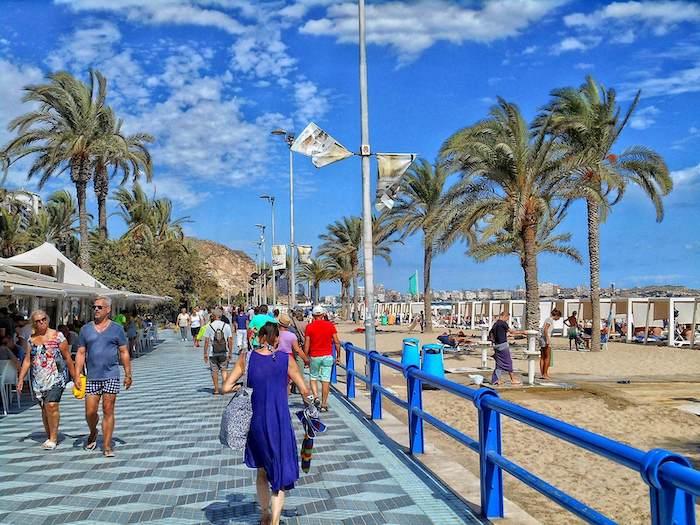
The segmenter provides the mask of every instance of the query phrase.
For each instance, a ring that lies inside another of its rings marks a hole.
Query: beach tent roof
[[[42,268],[51,268],[54,277],[58,277],[58,270],[59,262],[64,265],[62,282],[73,285],[93,287],[94,288],[108,288],[79,267],[64,255],[51,243],[46,242],[41,245],[33,249],[5,260],[7,263],[20,268],[30,269],[40,274]]]

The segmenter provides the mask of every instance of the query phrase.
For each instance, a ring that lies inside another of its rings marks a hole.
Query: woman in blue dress
[[[223,387],[224,394],[233,391],[236,382],[247,372],[247,386],[252,388],[252,417],[245,450],[245,462],[248,467],[257,469],[257,494],[262,514],[261,521],[262,525],[279,525],[286,491],[292,489],[299,476],[299,463],[296,440],[292,425],[288,402],[288,377],[296,384],[305,400],[309,398],[309,391],[294,360],[289,358],[289,354],[276,349],[280,331],[276,323],[267,323],[257,332],[261,347],[250,352],[242,352],[232,372],[228,376]]]

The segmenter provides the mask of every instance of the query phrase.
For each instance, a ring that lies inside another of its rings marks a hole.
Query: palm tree
[[[29,234],[34,244],[38,245],[44,242],[51,242],[70,259],[73,255],[73,251],[76,247],[78,229],[77,226],[78,218],[77,205],[72,195],[66,190],[59,190],[51,195],[48,199],[45,207],[35,215],[29,229]]]
[[[146,246],[156,246],[172,240],[180,241],[184,239],[183,225],[190,220],[186,217],[172,219],[172,202],[167,198],[150,199],[138,183],[134,183],[131,192],[125,188],[119,188],[114,197],[120,207],[118,213],[127,224],[127,231],[123,237]]]
[[[413,165],[402,180],[400,190],[400,196],[396,201],[392,209],[387,212],[387,218],[390,226],[397,231],[403,231],[402,239],[420,230],[423,234],[423,246],[424,252],[423,269],[424,283],[423,290],[424,312],[431,312],[431,267],[434,254],[443,251],[448,245],[435,242],[442,233],[439,220],[440,214],[443,210],[443,194],[447,177],[447,171],[438,164],[433,167],[427,160],[422,159]],[[432,332],[432,323],[426,323],[425,332]]]
[[[18,213],[14,213],[3,208],[0,208],[0,255],[3,257],[11,257],[24,250],[27,246],[29,238],[25,228],[22,223],[22,216]]]
[[[350,266],[352,273],[353,303],[353,317],[356,322],[359,318],[359,288],[358,284],[360,272],[360,251],[362,244],[362,218],[355,216],[343,218],[327,226],[327,233],[319,236],[324,242],[319,248],[319,255],[330,257],[339,262]],[[373,235],[374,255],[379,256],[391,264],[390,252],[392,243],[399,242],[393,238],[394,231],[389,228],[385,214],[378,217],[373,217]],[[342,260],[342,257],[347,257],[347,261]]]
[[[338,253],[329,253],[328,257],[330,264],[329,280],[339,282],[341,287],[341,293],[340,300],[343,319],[349,320],[349,292],[354,273],[354,270],[351,266],[349,256]]]
[[[538,223],[535,249],[537,254],[548,253],[565,257],[581,265],[582,259],[578,250],[569,244],[571,237],[571,233],[554,234],[554,230],[558,227],[565,215],[565,208],[563,205]],[[510,225],[488,239],[481,241],[477,239],[472,243],[468,252],[476,261],[481,262],[495,256],[517,255],[520,259],[521,267],[524,263],[524,245],[521,237],[513,234],[513,229]]]
[[[555,203],[559,199],[571,199],[575,193],[567,170],[562,167],[563,148],[547,134],[546,126],[533,136],[517,106],[499,98],[498,104],[491,109],[489,118],[455,133],[446,140],[440,151],[440,161],[447,173],[460,172],[463,178],[448,192],[444,202],[449,203],[441,215],[442,223],[448,226],[444,237],[449,243],[460,237],[468,237],[478,245],[497,240],[504,231],[508,233],[510,245],[517,244],[522,253],[521,264],[524,273],[526,293],[526,325],[528,329],[537,329],[539,324],[539,303],[537,263],[538,235],[542,225],[554,220],[558,210]]]
[[[570,155],[578,157],[589,169],[575,173],[575,183],[590,187],[595,193],[613,197],[603,202],[591,196],[586,199],[587,211],[590,288],[590,295],[592,306],[592,325],[591,350],[600,351],[600,222],[604,219],[608,208],[621,200],[628,183],[636,184],[645,192],[655,207],[657,223],[664,217],[662,198],[672,190],[672,180],[665,162],[657,152],[643,146],[631,146],[618,155],[613,152],[616,142],[637,107],[640,96],[639,90],[624,115],[616,101],[616,92],[612,89],[606,89],[589,76],[580,88],[570,87],[556,90],[551,93],[552,99],[539,117],[539,123],[549,121],[552,132],[570,148]]]
[[[113,169],[112,176],[118,172],[122,172],[122,185],[130,178],[137,180],[142,172],[149,183],[152,179],[152,164],[151,157],[146,144],[155,141],[153,136],[143,133],[124,135],[121,130],[122,122],[117,120],[110,107],[109,113],[110,117],[100,149],[93,162],[93,183],[98,206],[98,226],[101,238],[106,239],[108,235],[107,228],[107,221],[106,202],[109,192],[109,184],[110,176],[107,169],[112,165]]]
[[[311,283],[312,289],[312,302],[319,303],[320,291],[320,286],[322,282],[332,280],[334,264],[331,260],[325,257],[312,258],[310,262],[302,265],[298,273],[298,277]]]
[[[89,271],[90,261],[90,248],[86,199],[86,187],[92,175],[92,159],[102,148],[103,135],[110,117],[108,108],[105,104],[107,85],[105,77],[96,71],[90,71],[89,83],[85,84],[66,72],[48,74],[49,83],[26,86],[23,101],[39,104],[37,109],[16,118],[8,125],[9,131],[17,131],[17,135],[5,148],[5,154],[14,162],[26,156],[35,156],[27,178],[40,174],[39,188],[52,178],[70,169],[71,181],[75,184],[78,203],[80,240],[80,266]]]

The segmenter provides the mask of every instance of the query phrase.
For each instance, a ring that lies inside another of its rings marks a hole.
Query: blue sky
[[[124,119],[127,130],[154,133],[155,179],[149,189],[174,200],[177,215],[191,216],[188,233],[253,253],[257,223],[269,222],[269,205],[257,197],[265,192],[277,196],[277,242],[288,242],[289,221],[286,147],[268,132],[279,126],[299,132],[312,119],[350,149],[358,149],[360,135],[355,3],[330,0],[44,0],[2,0],[0,12],[0,143],[8,142],[7,121],[29,108],[21,104],[21,88],[55,69],[67,69],[84,78],[90,66],[101,70],[109,79],[109,100]],[[642,89],[642,101],[618,148],[641,143],[662,153],[672,171],[676,188],[665,201],[666,219],[657,225],[652,206],[638,190],[632,188],[602,226],[602,283],[623,286],[670,283],[700,287],[700,112],[700,4],[694,2],[525,0],[367,2],[369,78],[370,135],[373,151],[414,152],[433,161],[443,140],[453,132],[484,117],[497,95],[517,103],[531,119],[554,88],[580,84],[587,73],[616,90],[624,106],[637,89]],[[360,214],[360,161],[355,157],[317,171],[305,157],[295,156],[296,243],[316,245],[326,225],[344,215]],[[434,261],[433,282],[436,289],[481,288],[512,288],[522,283],[522,271],[513,256],[478,264],[464,255],[465,247],[458,244]],[[394,250],[392,267],[378,260],[376,282],[405,291],[409,275],[422,264],[421,238],[416,236]],[[587,266],[544,255],[540,260],[540,280],[571,286],[587,282]],[[585,207],[576,203],[562,226],[585,257],[586,251]],[[9,185],[36,188],[25,180],[26,165],[19,164],[10,172]],[[44,194],[71,183],[65,177],[48,184]],[[120,219],[110,218],[111,233],[121,233]]]

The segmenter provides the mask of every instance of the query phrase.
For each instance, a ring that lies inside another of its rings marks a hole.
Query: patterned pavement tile
[[[103,458],[100,453],[82,450],[87,433],[83,404],[67,392],[62,399],[60,445],[55,452],[42,451],[38,445],[44,441],[39,408],[25,394],[22,409],[0,418],[0,523],[46,525],[55,523],[100,524],[131,523],[184,525],[205,524],[258,524],[259,514],[255,498],[255,472],[244,466],[241,453],[222,448],[218,441],[219,419],[228,397],[212,397],[210,375],[201,362],[201,353],[167,335],[154,351],[133,361],[134,388],[118,397],[113,460]],[[288,493],[283,519],[287,525],[444,525],[481,523],[455,495],[431,478],[395,445],[383,442],[339,397],[330,399],[331,410],[324,419],[329,431],[316,440],[310,474],[303,474],[295,489]],[[289,409],[294,412],[303,406],[293,397]],[[296,434],[301,441],[301,428],[295,423]]]

